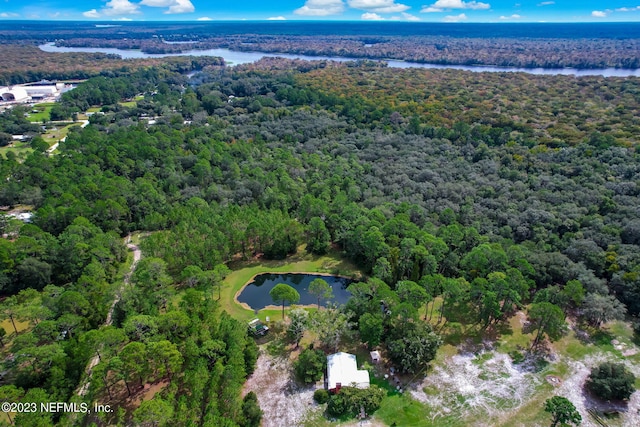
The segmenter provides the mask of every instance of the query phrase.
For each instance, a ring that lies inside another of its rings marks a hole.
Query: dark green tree
[[[173,416],[174,410],[172,405],[158,396],[157,396],[152,399],[144,402],[134,411],[133,418],[136,425],[143,427],[163,427],[168,425]]]
[[[635,390],[635,376],[626,368],[624,364],[609,362],[605,362],[592,369],[586,383],[586,387],[599,397],[606,400],[621,400],[628,399]]]
[[[306,349],[300,353],[299,357],[294,363],[294,370],[299,380],[306,384],[314,383],[320,379],[324,373],[327,365],[327,359],[325,354],[321,350],[313,349]]]
[[[259,427],[260,425],[263,414],[258,402],[257,396],[252,390],[243,398],[242,408],[242,412],[243,418],[241,421],[241,427]]]
[[[321,217],[312,217],[309,223],[307,233],[307,249],[310,253],[321,255],[326,253],[329,247],[330,241],[330,235]]]
[[[394,363],[399,366],[401,371],[411,373],[416,373],[426,368],[431,361],[435,358],[436,352],[442,341],[440,337],[434,333],[430,325],[423,322],[416,323],[412,322],[404,322],[401,327],[393,330],[391,338],[387,340],[387,347],[391,358]]]
[[[285,303],[291,304],[295,304],[299,301],[300,297],[299,293],[292,287],[283,283],[279,283],[269,293],[271,297],[274,302],[281,302],[282,306],[282,317],[284,321],[284,311]]]
[[[367,345],[370,350],[374,347],[380,344],[382,336],[384,330],[383,319],[379,313],[373,314],[367,312],[361,316],[358,322],[360,336],[362,341],[367,344]]]
[[[581,423],[582,419],[575,407],[568,399],[560,396],[553,396],[555,397],[545,400],[545,411],[551,413],[552,417],[553,417],[551,427],[562,426],[568,426],[569,423],[577,425]]]
[[[564,313],[561,308],[553,304],[546,302],[539,302],[531,305],[528,316],[531,323],[526,329],[530,331],[537,331],[531,347],[536,348],[544,335],[548,336],[550,340],[556,340],[564,333],[565,329]]]
[[[308,288],[308,292],[313,295],[317,297],[317,301],[318,309],[320,309],[320,300],[323,299],[327,300],[333,297],[332,289],[330,285],[323,279],[318,278],[311,281]]]
[[[371,385],[369,388],[363,389],[352,387],[342,387],[339,393],[335,394],[330,397],[327,409],[329,414],[337,417],[347,415],[353,417],[357,416],[363,409],[366,416],[372,415],[380,406],[386,394],[385,390],[375,385]]]

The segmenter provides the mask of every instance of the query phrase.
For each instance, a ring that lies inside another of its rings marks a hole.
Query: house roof
[[[342,386],[355,386],[359,388],[368,388],[370,383],[369,372],[365,370],[357,370],[356,356],[348,353],[340,352],[327,356],[327,363],[328,390],[335,389],[338,383]]]

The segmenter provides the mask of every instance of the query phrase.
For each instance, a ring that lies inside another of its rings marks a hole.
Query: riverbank
[[[537,75],[562,75],[585,76],[622,77],[640,76],[640,69],[605,68],[597,69],[555,68],[537,68],[505,67],[481,65],[447,65],[378,58],[365,58],[313,55],[262,52],[258,51],[236,51],[222,48],[198,50],[190,50],[178,53],[148,54],[140,50],[112,48],[86,47],[60,47],[51,42],[38,46],[41,50],[49,53],[76,52],[113,54],[118,55],[123,59],[150,58],[158,58],[174,56],[213,56],[223,58],[227,65],[237,65],[253,63],[265,57],[279,57],[289,59],[296,59],[312,61],[325,60],[341,62],[365,60],[384,61],[391,68],[451,69],[478,72],[520,72]]]

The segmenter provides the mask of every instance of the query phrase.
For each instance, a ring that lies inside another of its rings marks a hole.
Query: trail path
[[[129,272],[125,275],[122,286],[118,289],[113,302],[108,312],[107,317],[103,325],[104,326],[108,326],[112,325],[113,319],[113,313],[116,305],[120,300],[123,290],[130,282],[131,276],[135,269],[139,260],[141,259],[141,252],[137,245],[131,244],[131,233],[125,238],[127,248],[133,251],[133,260]],[[100,361],[98,354],[97,354],[92,358],[87,366],[86,370],[88,377],[86,383],[78,389],[77,394],[82,397],[87,393],[91,382],[91,377],[93,369]]]

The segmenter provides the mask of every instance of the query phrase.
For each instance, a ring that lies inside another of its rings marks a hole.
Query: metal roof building
[[[27,92],[24,88],[20,87],[15,87],[11,88],[7,88],[2,90],[0,94],[3,101],[21,101],[25,100],[29,98],[29,96]]]
[[[354,386],[358,388],[368,388],[370,384],[369,372],[365,370],[357,370],[356,356],[348,353],[341,352],[327,356],[327,380],[329,390],[339,390],[341,387]]]

